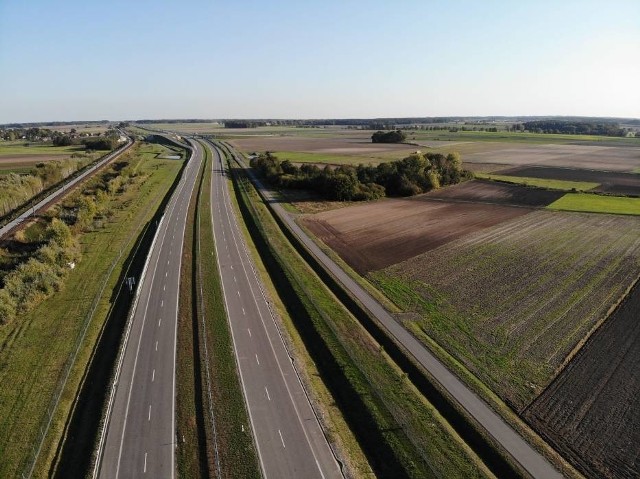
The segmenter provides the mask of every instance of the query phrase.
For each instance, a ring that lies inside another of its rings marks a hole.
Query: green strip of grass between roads
[[[602,213],[629,215],[640,215],[640,198],[607,196],[603,195],[585,194],[568,193],[547,207],[550,209],[557,210],[581,212]]]
[[[377,473],[394,477],[485,477],[488,472],[476,457],[456,435],[431,404],[419,395],[405,374],[394,364],[385,351],[342,306],[298,254],[282,233],[270,213],[241,171],[236,171],[239,176],[236,192],[243,215],[258,249],[283,300],[319,370]]]
[[[482,173],[474,173],[476,178],[496,181],[506,183],[517,184],[526,186],[530,186],[547,189],[567,191],[587,191],[595,188],[599,186],[599,183],[589,182],[570,181],[562,180],[527,177],[523,177]]]
[[[220,276],[215,252],[215,247],[213,235],[211,195],[211,163],[207,167],[199,214],[201,259],[199,263],[201,268],[204,313],[206,318],[206,331],[202,334],[208,344],[213,405],[216,416],[217,440],[223,477],[236,478],[247,478],[260,477],[260,470],[251,432],[249,419],[240,383],[229,323],[225,309]],[[212,162],[207,148],[205,148],[207,161]]]
[[[199,349],[197,298],[195,294],[195,273],[197,257],[195,253],[196,249],[195,220],[198,200],[202,186],[202,176],[206,165],[201,166],[199,186],[193,191],[188,210],[183,246],[181,267],[176,352],[176,435],[178,439],[176,451],[178,477],[210,477],[206,457],[206,434],[204,422],[201,367]]]
[[[206,473],[212,477],[217,476],[218,463],[222,478],[257,478],[261,475],[251,433],[251,429],[238,374],[230,329],[225,309],[215,251],[211,215],[211,160],[209,152],[205,147],[205,164],[196,202],[192,199],[194,229],[189,228],[192,239],[190,247],[191,251],[191,289],[188,293],[191,301],[191,325],[181,324],[183,339],[189,343],[184,336],[190,329],[192,336],[191,343],[193,352],[190,358],[186,353],[181,356],[187,365],[179,365],[186,375],[193,375],[193,380],[187,377],[178,378],[178,384],[183,384],[185,388],[178,391],[179,402],[187,404],[178,420],[178,431],[185,430],[190,434],[192,444],[188,445],[186,441],[178,447],[178,464],[181,477],[202,477],[202,461],[206,461]],[[205,367],[208,367],[214,418],[210,415]],[[200,432],[194,426],[194,415],[197,411],[201,412],[203,420]],[[210,364],[205,363],[205,340]],[[213,433],[213,418],[215,422],[215,439]],[[195,394],[195,403],[188,395]],[[197,439],[199,452],[194,451]],[[204,326],[201,320],[203,314],[205,319]],[[191,360],[193,367],[188,365]]]

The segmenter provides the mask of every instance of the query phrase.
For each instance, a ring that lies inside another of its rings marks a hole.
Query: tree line
[[[81,156],[80,159],[73,158],[62,160],[52,160],[45,162],[38,163],[28,174],[20,174],[12,173],[5,175],[0,175],[0,216],[5,216],[24,204],[30,199],[53,185],[58,183],[73,173],[87,164],[89,160]]]
[[[112,165],[107,171],[89,181],[81,191],[68,198],[51,212],[47,212],[48,222],[38,242],[40,246],[26,260],[12,265],[10,270],[3,272],[0,293],[0,325],[13,320],[17,315],[31,310],[49,296],[63,287],[64,280],[72,264],[81,259],[81,249],[79,245],[79,237],[82,233],[101,226],[102,219],[111,215],[110,202],[115,196],[123,193],[129,185],[134,183],[138,175],[130,163],[130,156],[125,160]]]
[[[349,165],[343,165],[333,168],[328,165],[321,169],[317,165],[307,164],[297,166],[288,160],[281,161],[270,152],[251,157],[250,165],[271,183],[281,188],[304,189],[313,190],[328,200],[349,201],[359,201],[376,199],[386,196],[411,196],[447,185],[457,184],[469,174],[463,170],[460,156],[457,152],[446,155],[438,153],[423,153],[417,152],[401,160],[382,163],[376,166],[360,164],[356,167]]]
[[[536,121],[523,122],[524,128],[528,131],[538,133],[565,134],[587,135],[608,136],[626,136],[628,130],[621,127],[618,123],[596,122],[566,121],[558,120],[540,120]]]

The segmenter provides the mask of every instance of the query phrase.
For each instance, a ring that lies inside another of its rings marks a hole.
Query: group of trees
[[[0,290],[0,325],[15,319],[16,314],[27,311],[61,288],[65,276],[71,263],[77,261],[79,254],[78,242],[67,225],[59,219],[54,218],[45,230],[44,237],[44,244],[25,262],[20,264],[3,278],[3,286]]]
[[[21,175],[13,173],[5,175],[0,175],[0,216],[5,216],[19,207],[36,195],[53,185],[61,181],[86,164],[87,160],[83,159],[73,159],[53,160],[36,164],[29,174],[25,174]]]
[[[6,273],[2,279],[2,288],[0,288],[0,324],[6,323],[14,319],[17,314],[28,311],[62,287],[64,278],[72,263],[77,262],[80,257],[78,234],[100,225],[99,219],[108,215],[111,198],[124,192],[129,184],[134,183],[137,173],[128,161],[120,161],[99,176],[87,183],[82,191],[70,197],[61,204],[52,218],[39,241],[41,245],[26,261],[12,266],[12,270]]]
[[[356,166],[344,165],[333,168],[328,165],[322,169],[315,165],[304,164],[298,167],[288,160],[281,161],[269,152],[252,157],[250,165],[274,185],[285,188],[304,189],[312,189],[327,199],[342,201],[358,201],[375,199],[385,196],[410,196],[422,193],[441,186],[459,183],[467,174],[462,167],[460,155],[456,153],[445,155],[438,153],[415,153],[401,160],[383,163],[376,166],[360,165]]]
[[[387,132],[381,131],[377,131],[373,134],[371,138],[373,143],[400,143],[406,140],[406,135],[403,131],[399,130],[393,130]]]
[[[117,138],[110,137],[104,136],[105,137],[100,137],[83,140],[84,145],[87,150],[112,150],[117,147],[118,143]]]
[[[524,127],[527,131],[538,133],[573,134],[595,135],[606,136],[625,136],[628,130],[623,128],[617,123],[574,121],[552,120],[539,120],[537,121],[528,121],[523,123]]]
[[[0,139],[7,141],[12,141],[22,139],[30,141],[39,141],[45,138],[51,138],[55,132],[51,130],[37,127],[33,127],[29,128],[8,128],[0,130]]]

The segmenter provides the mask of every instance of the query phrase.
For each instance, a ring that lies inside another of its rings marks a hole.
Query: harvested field
[[[466,236],[370,276],[391,299],[405,311],[406,326],[419,337],[425,334],[433,338],[516,409],[521,410],[548,385],[574,348],[606,315],[640,273],[640,218],[553,212],[541,210]]]
[[[406,199],[389,199],[325,212],[303,218],[302,221],[315,235],[332,248],[359,273],[380,269],[405,260],[469,234],[529,213],[531,209],[526,208],[488,204],[428,200],[423,196]]]
[[[544,145],[520,145],[505,149],[506,143],[497,143],[495,149],[491,150],[485,146],[481,152],[465,151],[464,145],[456,146],[463,156],[463,161],[471,163],[490,163],[509,164],[515,166],[528,166],[535,165],[540,166],[587,169],[621,172],[629,172],[640,166],[640,148],[578,145]]]
[[[527,409],[524,415],[542,434],[576,463],[591,477],[621,478],[640,477],[640,464],[637,459],[640,455],[640,381],[638,377],[640,365],[640,284],[638,282],[626,299],[547,389]]]
[[[500,174],[505,175],[521,177],[530,177],[537,178],[599,183],[601,185],[594,190],[619,195],[629,195],[640,196],[640,175],[632,173],[609,172],[568,168],[540,167],[518,167],[501,171]]]
[[[522,206],[545,207],[562,197],[564,192],[548,191],[525,187],[517,185],[479,180],[472,180],[456,185],[432,191],[424,195],[415,198],[416,200],[423,199],[439,199],[504,204]]]
[[[270,136],[257,136],[231,140],[230,143],[243,152],[266,151],[281,151],[315,153],[322,153],[332,155],[365,155],[388,153],[397,153],[397,160],[416,150],[416,146],[412,146],[404,144],[383,144],[371,142],[371,131],[364,135],[353,134],[349,136],[331,137]]]

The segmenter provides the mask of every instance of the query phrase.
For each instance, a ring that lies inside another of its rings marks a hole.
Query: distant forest
[[[281,161],[269,152],[252,157],[249,164],[276,187],[313,190],[327,199],[342,201],[359,201],[376,199],[386,196],[411,196],[444,186],[458,183],[468,175],[463,169],[460,155],[456,153],[445,155],[437,153],[415,153],[401,160],[381,163],[376,166],[360,165],[356,167],[349,165],[343,165],[333,168],[327,165],[322,169],[315,165],[305,164],[298,167],[288,160]]]
[[[607,136],[626,136],[628,130],[622,127],[617,123],[574,121],[550,120],[540,120],[538,121],[531,121],[523,123],[525,130],[532,132],[539,133],[568,134],[596,135]]]

